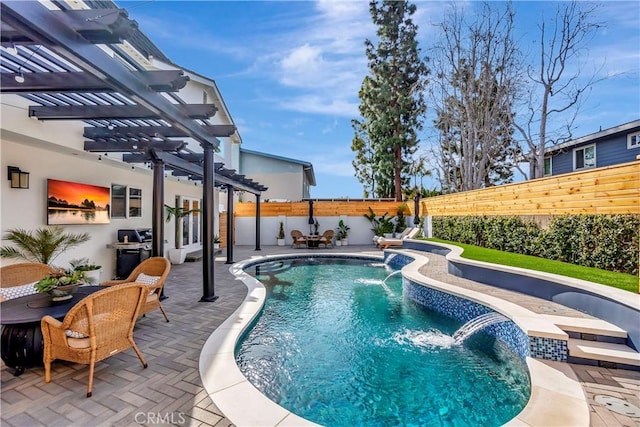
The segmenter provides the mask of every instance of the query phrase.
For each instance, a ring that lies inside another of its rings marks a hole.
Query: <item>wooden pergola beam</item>
[[[93,44],[104,44],[119,43],[129,37],[138,26],[136,21],[128,19],[128,12],[124,9],[78,9],[76,10],[54,10],[50,12],[69,27]],[[11,44],[40,44],[29,35],[8,23],[2,22],[0,26],[1,41],[3,46]]]
[[[160,117],[143,106],[137,105],[72,105],[68,106],[29,106],[29,117],[35,117],[41,120],[87,120],[132,119],[142,119],[159,120]],[[217,108],[212,104],[177,104],[177,107],[187,116],[192,119],[207,119],[215,115]]]
[[[21,73],[0,73],[0,93],[63,93],[67,92],[78,93],[86,92],[91,93],[107,93],[115,91],[113,87],[107,84],[104,80],[85,72],[25,72]],[[156,92],[176,92],[185,87],[189,79],[182,70],[159,70],[157,71],[129,71],[132,75],[137,77]],[[20,84],[15,78],[20,75],[25,79]]]
[[[159,151],[178,151],[186,146],[186,141],[173,141],[167,140],[165,141],[157,141],[152,142],[144,141],[124,141],[120,142],[108,141],[84,141],[84,151],[95,152],[145,152],[149,149],[152,148]]]
[[[104,127],[85,127],[83,136],[89,139],[124,138],[137,135],[144,134],[150,137],[158,136],[169,137],[187,137],[191,136],[188,132],[173,126],[150,126],[146,127],[138,126],[122,126],[111,129]],[[228,137],[232,135],[236,129],[234,125],[198,125],[202,133],[206,134],[210,137]]]

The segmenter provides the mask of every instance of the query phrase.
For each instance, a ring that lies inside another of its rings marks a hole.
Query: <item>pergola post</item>
[[[203,159],[203,205],[202,209],[203,219],[203,295],[200,300],[202,302],[213,302],[219,298],[215,295],[214,280],[214,262],[213,245],[214,239],[213,235],[214,229],[214,161],[214,147],[210,144],[202,144],[204,154]]]
[[[233,195],[234,187],[228,184],[227,189],[227,257],[226,264],[233,264],[233,244],[234,240],[233,229],[234,205],[233,200]]]
[[[261,250],[260,243],[260,224],[261,220],[260,215],[260,194],[256,194],[256,208],[255,217],[256,215],[255,233],[256,237],[255,238],[255,243],[256,245],[255,250],[257,251]]]
[[[155,257],[164,257],[164,169],[164,162],[156,158],[152,160],[153,168],[153,182],[152,205],[152,250],[151,255]],[[164,286],[159,297],[161,300],[168,298],[164,293]]]

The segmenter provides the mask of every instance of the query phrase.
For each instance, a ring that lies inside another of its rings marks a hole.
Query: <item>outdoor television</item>
[[[47,179],[47,224],[52,225],[83,224],[106,224],[110,223],[110,188],[87,184],[57,180],[53,179]]]

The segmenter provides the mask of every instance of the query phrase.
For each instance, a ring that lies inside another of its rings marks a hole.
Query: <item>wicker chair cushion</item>
[[[87,338],[70,338],[68,339],[68,343],[69,347],[73,348],[78,349],[90,348],[91,345],[90,338],[86,337]]]
[[[154,276],[148,275],[144,273],[140,273],[135,280],[135,282],[140,283],[151,286],[156,284],[160,279],[162,277],[158,276]]]
[[[65,335],[70,338],[80,339],[85,338],[87,338],[87,335],[84,334],[79,332],[67,329],[66,331],[65,329]]]
[[[0,288],[0,294],[4,300],[7,300],[37,293],[33,283],[23,285],[4,288]]]

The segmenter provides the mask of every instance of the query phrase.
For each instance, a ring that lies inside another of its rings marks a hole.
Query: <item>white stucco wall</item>
[[[112,218],[110,224],[82,225],[64,225],[68,232],[78,233],[87,232],[91,234],[91,240],[61,255],[53,263],[66,268],[70,259],[88,257],[91,261],[103,266],[101,280],[111,279],[115,272],[115,251],[105,246],[116,241],[118,229],[131,228],[151,227],[153,179],[152,170],[135,167],[111,161],[103,156],[103,160],[98,160],[98,154],[81,152],[70,153],[54,146],[43,148],[15,142],[14,138],[7,138],[7,133],[3,132],[0,142],[0,158],[2,177],[0,188],[0,229],[3,235],[6,230],[13,228],[32,230],[46,225],[46,205],[47,179],[50,178],[108,187],[113,183],[126,185],[142,189],[142,218]],[[165,203],[172,205],[176,195],[202,199],[202,187],[191,182],[179,181],[169,177],[165,182]],[[6,175],[8,166],[15,166],[30,173],[30,189],[12,189]],[[168,248],[173,247],[174,233],[173,222],[164,223],[165,256]],[[0,258],[0,263],[5,264],[17,261]],[[198,249],[200,245],[192,245],[191,249]],[[215,228],[219,224],[216,213]],[[2,245],[11,244],[3,240]]]
[[[373,245],[372,240],[374,234],[371,230],[371,223],[364,217],[333,216],[329,217],[317,217],[319,225],[318,231],[321,233],[328,229],[336,230],[339,220],[343,219],[346,225],[350,227],[348,238],[349,244],[360,245]],[[307,235],[310,231],[307,217],[293,217],[282,216],[278,217],[261,217],[260,228],[261,245],[276,245],[276,238],[279,228],[279,222],[283,220],[285,229],[286,244],[291,245],[292,241],[290,236],[291,230],[297,229]],[[236,217],[235,236],[237,245],[255,245],[255,217]]]

